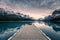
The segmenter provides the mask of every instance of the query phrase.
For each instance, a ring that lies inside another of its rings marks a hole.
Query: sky
[[[3,9],[11,10],[15,12],[18,12],[28,15],[37,19],[38,18],[44,18],[46,16],[51,15],[53,11],[60,8],[60,0],[0,0],[0,8],[5,8]]]

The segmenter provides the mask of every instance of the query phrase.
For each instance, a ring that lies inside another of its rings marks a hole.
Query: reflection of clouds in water
[[[52,29],[52,27],[49,27],[47,24],[46,26],[44,22],[38,23],[39,22],[35,22],[34,25],[39,28],[45,28]]]
[[[17,31],[22,27],[23,27],[27,24],[31,24],[33,22],[1,22],[0,25],[0,40],[7,40],[9,38]]]
[[[55,27],[59,25],[55,25],[57,24],[54,25],[55,24],[48,21],[46,22],[41,22],[34,24],[41,30],[49,37],[53,40],[53,39],[56,40],[60,40],[60,29]],[[53,27],[53,25],[55,29],[54,31]],[[58,31],[58,29],[59,29],[59,30]],[[56,32],[56,30],[57,30],[57,31]]]
[[[45,25],[49,25],[47,26],[52,27],[53,30],[57,32],[59,32],[60,30],[60,23],[50,22],[46,21],[45,23],[44,21]]]
[[[1,34],[0,33],[0,38],[3,37],[5,37],[6,35],[6,37],[16,32],[18,28],[18,27],[14,28],[10,28],[9,30],[9,28]]]
[[[50,32],[54,35],[57,34],[57,35],[60,34],[60,30],[59,32],[56,32],[53,28],[53,27],[48,25],[43,22],[37,23],[39,22],[35,22],[34,25],[38,28],[45,32],[51,33]],[[51,23],[51,25],[52,25],[52,24]],[[54,24],[53,23],[53,25],[54,25]],[[56,26],[56,25],[55,24],[55,26]],[[54,33],[53,34],[53,32],[54,32]]]

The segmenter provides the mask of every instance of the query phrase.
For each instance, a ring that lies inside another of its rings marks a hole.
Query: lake
[[[38,29],[42,30],[42,32],[44,32],[47,36],[53,40],[60,40],[60,23],[55,23],[47,21],[42,22],[44,21],[38,21],[40,22],[34,21],[36,22],[0,22],[0,40],[6,40],[10,37],[15,33],[17,32],[15,31],[17,31],[26,25],[30,25],[34,24]]]

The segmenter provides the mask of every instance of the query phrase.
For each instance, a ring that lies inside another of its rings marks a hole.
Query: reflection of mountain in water
[[[33,23],[31,22],[0,22],[0,40],[6,40],[17,31],[17,30],[21,28],[21,26],[26,25],[24,24],[29,24],[29,25]]]
[[[60,23],[56,23],[48,21],[44,21],[45,24],[52,27],[56,32],[60,31]]]
[[[41,26],[40,27],[41,30],[50,38],[52,39],[50,40],[60,40],[60,23],[56,23],[55,21],[55,23],[50,21],[41,21],[43,22],[39,22]]]
[[[0,33],[3,28],[3,31],[9,28],[13,28],[21,26],[27,24],[31,24],[31,22],[7,22],[3,23],[5,22],[0,22]]]

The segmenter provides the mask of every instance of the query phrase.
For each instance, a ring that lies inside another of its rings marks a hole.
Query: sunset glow
[[[8,0],[4,1],[6,0],[1,0],[0,3],[0,8],[2,8],[16,12],[19,12],[30,16],[36,19],[39,18],[44,18],[46,16],[51,15],[51,14],[55,9],[60,8],[60,5],[58,0],[57,2],[54,0],[48,0],[50,1],[46,0],[42,0],[40,4],[40,0],[36,1],[37,0],[33,1],[31,0],[29,1],[25,0],[27,1],[21,0]],[[47,3],[51,3],[51,4],[49,4]],[[52,3],[50,2],[54,2]],[[38,2],[38,3],[37,4],[37,2]]]

